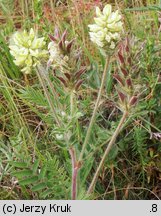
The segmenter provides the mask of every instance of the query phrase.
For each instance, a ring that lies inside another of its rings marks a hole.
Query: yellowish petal
[[[96,7],[96,16],[98,16],[98,17],[102,15],[101,11],[99,7]]]
[[[103,12],[103,14],[107,17],[111,14],[112,8],[113,7],[109,4],[108,4],[104,7]]]
[[[99,18],[94,18],[96,24],[103,27],[104,25],[105,27],[106,22]]]

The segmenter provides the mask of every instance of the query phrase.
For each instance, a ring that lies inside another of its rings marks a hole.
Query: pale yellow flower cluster
[[[32,68],[39,64],[41,59],[47,57],[48,53],[44,48],[46,42],[44,41],[44,37],[38,38],[36,34],[32,28],[29,33],[25,30],[22,32],[18,32],[18,31],[13,34],[10,40],[9,46],[11,55],[13,55],[14,59],[14,63],[22,68],[21,71],[26,74],[32,73],[31,72]]]
[[[52,43],[51,41],[48,45],[48,50],[50,55],[49,60],[49,61],[53,62],[54,60],[58,60],[59,62],[60,58],[60,53],[59,49],[58,44],[57,44],[52,41]]]
[[[123,24],[121,20],[121,15],[120,15],[118,10],[114,12],[112,12],[112,8],[111,5],[107,4],[104,8],[102,12],[101,11],[97,6],[96,9],[96,18],[94,18],[96,24],[88,25],[90,29],[90,33],[89,31],[91,41],[95,43],[99,47],[103,49],[115,50],[114,49],[118,41],[120,40],[120,35],[123,29]]]
[[[62,54],[58,44],[53,41],[48,44],[49,57],[50,55],[49,59],[48,64],[53,66],[53,68],[57,68],[61,69],[62,72],[64,70],[64,68],[68,68],[68,64],[69,58],[67,55],[64,55]]]

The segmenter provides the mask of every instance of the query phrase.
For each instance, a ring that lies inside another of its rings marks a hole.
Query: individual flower
[[[88,26],[90,30],[90,33],[89,31],[91,41],[95,43],[102,51],[106,52],[109,50],[114,50],[117,44],[120,39],[120,36],[123,29],[123,24],[121,20],[121,14],[120,16],[118,9],[116,12],[112,12],[112,8],[111,5],[107,4],[104,8],[102,12],[101,11],[98,6],[97,8],[96,6],[96,17],[94,18],[95,22],[95,24],[89,25]]]
[[[57,140],[59,140],[59,141],[64,139],[64,138],[63,134],[57,134],[55,135]]]
[[[32,68],[39,64],[42,59],[47,57],[48,52],[44,49],[44,47],[46,43],[44,40],[44,37],[42,37],[38,38],[36,34],[32,28],[31,28],[29,33],[25,30],[22,32],[15,32],[11,37],[9,43],[10,52],[11,54],[14,58],[14,62],[17,66],[21,67],[21,71],[26,74],[32,73],[31,72]]]

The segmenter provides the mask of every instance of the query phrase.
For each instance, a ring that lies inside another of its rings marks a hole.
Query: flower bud
[[[53,36],[50,34],[49,33],[49,37],[52,41],[57,42],[57,39]]]
[[[121,64],[125,64],[124,58],[120,51],[118,53],[118,57],[120,61]]]
[[[75,77],[76,79],[80,79],[79,78],[82,74],[86,72],[86,68],[84,68],[80,69],[77,73],[76,71]]]
[[[66,88],[67,86],[67,84],[64,78],[60,77],[57,76],[58,79],[63,83]]]
[[[120,99],[122,103],[124,103],[126,98],[125,94],[120,91],[118,91],[118,94]]]
[[[67,52],[69,53],[73,44],[73,43],[75,39],[72,39],[69,43],[68,41],[67,48]]]
[[[124,76],[127,76],[128,74],[127,70],[125,70],[125,69],[121,67],[121,71]]]
[[[117,81],[119,83],[123,86],[124,86],[124,83],[122,79],[118,74],[114,74],[113,76]]]
[[[75,85],[75,90],[77,91],[83,82],[83,80],[79,80]]]
[[[127,86],[130,88],[132,88],[132,82],[131,78],[128,78],[126,81]]]
[[[69,81],[71,79],[71,75],[68,73],[64,73],[64,74],[67,78]]]
[[[136,97],[138,96],[132,96],[132,97],[129,102],[129,105],[132,106],[136,104],[138,98]]]

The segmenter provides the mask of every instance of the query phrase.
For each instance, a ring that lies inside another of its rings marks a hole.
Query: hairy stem
[[[29,82],[27,74],[24,73],[24,79],[26,86],[29,86]]]
[[[76,200],[77,198],[77,181],[78,167],[76,167],[73,169],[72,182],[72,200]]]
[[[79,164],[76,157],[76,152],[74,147],[72,147],[69,149],[70,157],[71,155],[72,167],[72,179],[71,192],[71,196],[72,200],[76,200],[77,198],[77,181],[79,166]],[[75,103],[75,100],[74,102],[75,97],[73,89],[70,93],[70,109],[71,119],[72,119],[74,111],[75,105],[74,107]]]
[[[36,71],[37,73],[37,75],[42,86],[46,97],[52,112],[53,116],[55,120],[59,127],[60,125],[61,127],[61,124],[55,110],[55,108],[51,99],[50,95],[46,86],[46,84],[42,76],[41,75],[41,71],[38,71],[42,69],[39,67]]]
[[[73,117],[74,107],[74,94],[73,89],[70,93],[70,109],[71,117]]]
[[[99,105],[99,104],[101,97],[105,82],[109,64],[110,60],[110,56],[108,56],[106,60],[106,61],[103,74],[100,88],[99,90],[97,99],[95,105],[92,116],[90,122],[87,132],[82,148],[82,150],[80,154],[79,160],[80,162],[83,158],[86,147],[90,138],[91,133],[93,125],[95,121],[96,115]]]
[[[93,192],[98,176],[103,165],[105,160],[109,153],[111,149],[111,148],[115,142],[116,139],[119,134],[126,119],[128,115],[128,113],[126,110],[123,114],[123,115],[115,131],[112,136],[110,141],[105,151],[103,156],[97,169],[95,173],[92,181],[87,192],[87,194],[91,194]]]
[[[75,149],[71,148],[70,147],[69,152],[71,157],[72,165],[72,183],[71,192],[71,196],[72,200],[76,200],[77,196],[77,176],[79,167],[77,162],[76,160],[76,156]]]
[[[52,94],[54,98],[54,100],[58,110],[61,111],[62,110],[60,104],[58,100],[58,95],[54,86],[49,77],[48,70],[44,68],[43,67],[44,72],[40,74],[43,76],[46,81],[48,85],[51,90]]]

